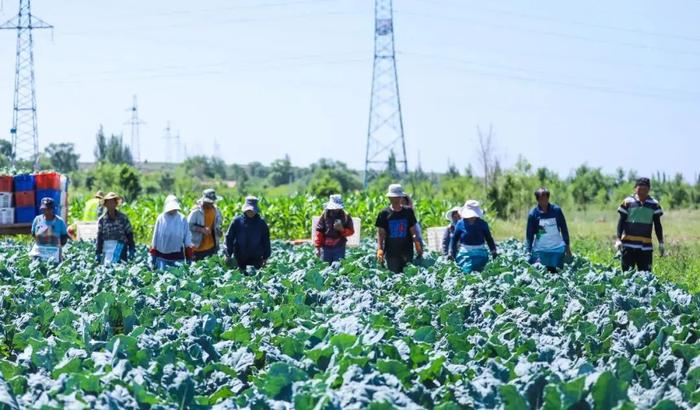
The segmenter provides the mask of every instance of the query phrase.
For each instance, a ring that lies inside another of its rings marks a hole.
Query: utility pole
[[[10,132],[13,149],[13,163],[19,159],[29,159],[34,163],[34,167],[38,168],[39,148],[37,110],[32,31],[38,29],[53,29],[51,25],[31,14],[31,0],[20,0],[18,15],[1,25],[0,29],[7,30],[16,30],[17,34],[14,95],[13,104],[13,120]]]
[[[382,166],[385,170],[389,164],[389,158],[393,156],[398,170],[406,174],[408,169],[397,72],[396,66],[392,0],[375,0],[374,62],[369,121],[367,138],[364,182],[365,188],[368,183],[369,172],[373,167]]]
[[[130,125],[130,147],[132,154],[135,165],[141,162],[140,149],[140,126],[146,123],[139,118],[137,100],[137,96],[134,94],[132,106],[126,109],[131,112],[131,119],[124,124]]]

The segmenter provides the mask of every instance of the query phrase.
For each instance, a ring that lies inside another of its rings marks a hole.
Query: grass
[[[671,281],[694,293],[700,293],[700,210],[679,210],[675,211],[667,211],[662,218],[667,256],[660,258],[655,251],[654,273],[661,278]],[[617,213],[613,211],[580,211],[568,213],[567,220],[571,236],[573,252],[584,255],[594,262],[619,267],[619,260],[615,258],[614,242],[616,237]],[[512,220],[504,221],[498,220],[492,225],[496,239],[516,238],[524,239],[525,220]]]

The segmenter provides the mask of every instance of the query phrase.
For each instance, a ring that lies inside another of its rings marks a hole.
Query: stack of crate
[[[15,218],[14,210],[12,206],[13,200],[13,176],[0,175],[0,225],[9,225],[14,224],[14,216]]]
[[[26,174],[22,174],[14,176],[15,217],[15,223],[22,224],[32,223],[37,214],[35,205],[36,201],[35,184],[35,180],[34,175]]]
[[[65,221],[67,216],[67,178],[59,173],[53,172],[48,172],[44,173],[39,173],[34,175],[36,190],[35,202],[37,215],[41,213],[40,209],[39,209],[42,199],[48,197],[53,199],[55,206],[55,214],[62,217]]]

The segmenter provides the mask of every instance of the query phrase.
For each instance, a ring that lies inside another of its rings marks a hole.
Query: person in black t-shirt
[[[419,257],[422,257],[423,250],[416,229],[417,220],[413,209],[402,206],[401,202],[405,194],[400,184],[393,184],[389,186],[387,196],[392,204],[380,212],[375,223],[377,230],[377,259],[380,264],[386,263],[388,269],[395,273],[403,272],[404,267],[413,260],[414,246]]]

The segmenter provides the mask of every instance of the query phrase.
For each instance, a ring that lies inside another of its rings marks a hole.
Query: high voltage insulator
[[[20,159],[29,159],[37,166],[39,149],[37,111],[34,67],[33,44],[32,31],[36,29],[48,29],[54,27],[31,14],[31,0],[20,0],[18,15],[0,26],[0,29],[11,30],[16,30],[17,34],[15,80],[13,107],[13,121],[11,131],[11,140],[13,148],[13,161]]]
[[[392,0],[375,0],[374,64],[369,121],[367,138],[364,182],[366,187],[368,180],[368,174],[373,167],[381,166],[386,169],[393,157],[398,171],[407,173],[408,170],[402,117],[395,54]]]

